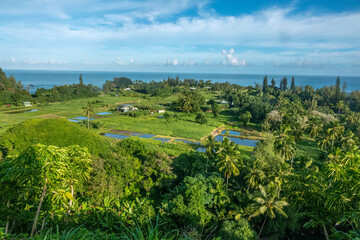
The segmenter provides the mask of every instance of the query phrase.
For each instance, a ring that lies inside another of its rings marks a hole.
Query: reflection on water
[[[228,132],[229,135],[236,136],[240,136],[241,134],[241,132],[229,130],[224,130],[220,133],[222,134],[226,134]]]
[[[101,113],[96,113],[96,115],[108,115],[113,113],[107,112],[99,112]]]
[[[109,133],[105,133],[104,136],[105,136],[118,139],[124,139],[129,137],[130,136],[115,134]]]
[[[171,140],[170,138],[153,138],[154,140],[158,140],[163,142],[167,142]]]

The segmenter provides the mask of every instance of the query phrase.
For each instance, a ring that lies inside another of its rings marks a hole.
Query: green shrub
[[[238,220],[228,221],[224,221],[221,226],[220,230],[218,234],[221,238],[223,240],[249,240],[256,239],[257,237],[255,231],[251,229],[250,225],[246,219],[241,218]]]
[[[203,124],[207,123],[207,120],[204,113],[202,112],[200,112],[196,115],[195,120],[195,121],[201,124]]]
[[[35,119],[31,120],[28,120],[9,129],[5,133],[0,136],[0,150],[3,157],[9,154],[17,154],[26,148],[31,145],[40,143],[46,145],[54,145],[60,147],[64,147],[78,145],[81,147],[87,147],[90,153],[102,156],[108,156],[111,152],[110,142],[101,136],[90,131],[76,124],[65,119]]]

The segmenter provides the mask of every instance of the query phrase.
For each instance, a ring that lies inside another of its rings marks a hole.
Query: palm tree
[[[266,214],[262,225],[258,235],[258,239],[261,235],[262,231],[267,219],[267,217],[274,218],[276,217],[275,211],[276,212],[286,217],[287,217],[286,213],[283,210],[284,207],[289,205],[286,201],[277,199],[279,189],[277,187],[273,182],[270,182],[266,189],[262,186],[260,184],[259,189],[259,195],[253,199],[256,202],[251,206],[254,211],[253,212],[249,217],[249,221],[252,217],[255,217],[259,215]]]
[[[345,101],[339,101],[336,105],[337,110],[338,108],[338,114],[340,114],[340,112],[347,112],[348,108],[344,102]]]
[[[240,172],[238,168],[239,165],[242,165],[242,161],[240,153],[237,149],[237,145],[234,142],[230,141],[228,137],[224,137],[223,141],[220,148],[217,153],[218,153],[218,157],[220,160],[217,164],[219,167],[219,171],[224,171],[224,175],[226,179],[226,184],[228,188],[228,181],[232,174],[236,176],[240,174]]]
[[[205,153],[209,159],[210,158],[213,157],[215,153],[215,146],[217,142],[216,142],[215,138],[211,135],[210,135],[203,141],[202,145],[206,148]]]
[[[331,145],[333,151],[334,149],[334,141],[337,139],[341,138],[344,131],[344,126],[341,126],[339,122],[338,121],[334,123],[332,127],[327,129],[327,135],[331,141]]]
[[[328,153],[328,148],[330,144],[330,141],[329,136],[323,136],[319,138],[318,139],[318,146],[320,146],[321,150],[326,151],[324,152]]]
[[[275,152],[280,153],[285,159],[286,160],[291,160],[291,170],[293,165],[293,160],[296,150],[295,141],[293,137],[288,135],[288,132],[292,129],[288,126],[283,126],[280,130],[279,135],[275,137],[274,148]]]
[[[316,137],[321,130],[322,130],[323,126],[318,119],[312,119],[312,120],[309,126],[310,132],[310,137],[312,138]]]
[[[354,134],[352,131],[348,131],[346,135],[341,138],[342,147],[341,147],[344,151],[345,149],[352,152],[353,152],[358,149],[357,145],[358,139]]]
[[[249,188],[255,189],[259,188],[258,187],[266,177],[266,174],[262,170],[255,166],[253,166],[250,170],[250,172],[246,175],[245,179],[247,179],[248,185],[248,186],[247,190],[251,189]]]
[[[202,143],[206,150],[205,149],[205,153],[208,159],[207,160],[206,167],[206,171],[207,173],[208,164],[208,160],[214,157],[215,153],[215,146],[217,142],[216,142],[215,138],[211,135],[209,135]]]
[[[93,115],[93,108],[90,102],[88,102],[86,107],[85,110],[85,114],[88,120],[88,130],[90,127],[90,123],[89,125],[90,121],[90,116]]]

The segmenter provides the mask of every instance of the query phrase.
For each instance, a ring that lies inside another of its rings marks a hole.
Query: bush
[[[200,112],[196,115],[195,121],[201,124],[205,124],[207,121],[207,120],[204,113]]]
[[[246,112],[240,115],[239,118],[240,122],[242,122],[245,126],[249,124],[251,117],[252,117],[250,112],[248,111],[246,111]]]
[[[221,238],[223,240],[247,240],[256,239],[257,237],[255,231],[251,229],[251,228],[247,220],[240,218],[239,220],[235,221],[224,221],[221,226],[220,230],[218,234]]]
[[[107,156],[111,153],[110,143],[101,136],[65,119],[33,119],[14,126],[6,131],[5,133],[0,136],[0,150],[3,156],[10,154],[18,154],[26,148],[31,145],[40,143],[46,145],[54,145],[60,147],[64,147],[78,145],[81,147],[87,147],[92,154]]]

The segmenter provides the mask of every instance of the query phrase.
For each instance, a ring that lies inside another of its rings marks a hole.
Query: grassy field
[[[209,134],[218,127],[235,120],[232,116],[219,114],[221,115],[215,119],[211,113],[205,113],[208,121],[206,124],[200,124],[195,122],[195,114],[177,113],[178,117],[173,119],[169,122],[164,119],[157,117],[164,114],[158,114],[135,117],[126,116],[126,115],[115,112],[113,114],[102,116],[94,115],[95,121],[102,123],[104,127],[100,129],[93,129],[97,132],[107,132],[112,129],[133,131],[163,136],[168,136],[199,140],[203,137]],[[164,104],[175,100],[174,96],[167,98],[159,98],[153,97],[149,99],[145,99],[136,97],[115,97],[102,95],[96,98],[73,100],[67,102],[55,103],[51,103],[47,105],[39,105],[31,107],[13,107],[8,109],[4,107],[0,108],[0,132],[4,132],[8,128],[14,125],[29,119],[60,118],[72,118],[84,116],[84,108],[88,101],[93,101],[97,100],[99,103],[94,104],[94,113],[106,111],[112,111],[118,105],[123,103]],[[35,109],[39,110],[35,112],[11,113],[26,110],[31,110]]]

